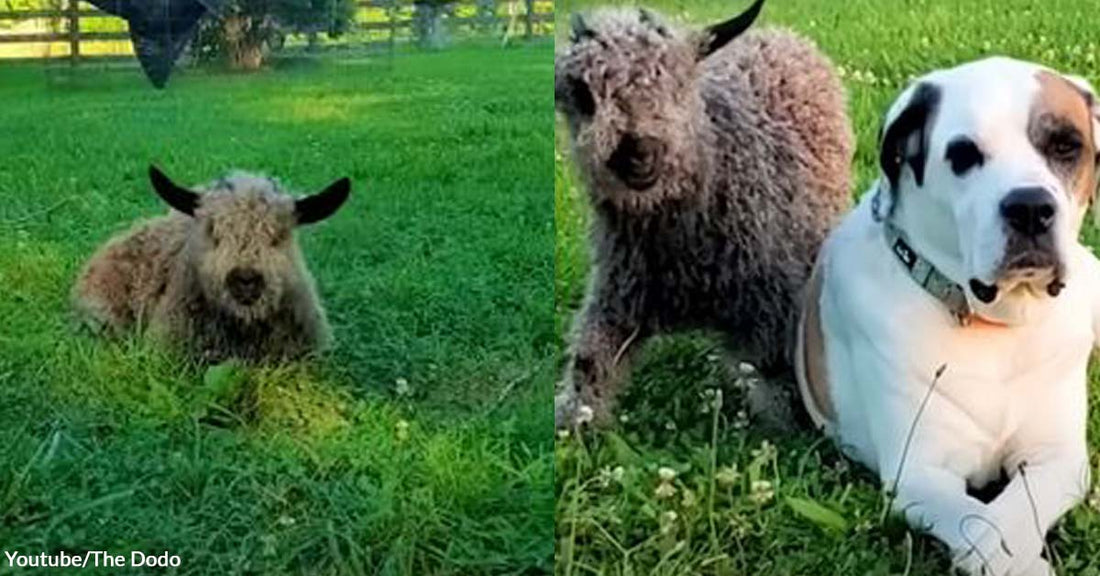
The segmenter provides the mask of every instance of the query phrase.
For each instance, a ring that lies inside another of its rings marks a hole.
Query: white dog
[[[829,238],[820,256],[800,325],[796,361],[803,400],[816,423],[837,439],[845,453],[876,471],[911,524],[926,529],[950,547],[956,565],[968,574],[999,576],[1053,574],[1043,554],[1045,532],[1088,492],[1089,470],[1086,441],[1086,367],[1100,329],[1100,263],[1076,238],[1097,185],[1098,107],[1088,83],[1033,64],[1002,58],[992,58],[929,74],[908,87],[888,111],[882,139],[881,174],[872,190]],[[967,491],[1005,480],[1008,484],[987,503]]]

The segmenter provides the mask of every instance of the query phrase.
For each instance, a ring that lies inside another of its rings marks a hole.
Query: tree
[[[454,8],[455,0],[414,0],[413,24],[413,33],[422,48],[439,48],[450,42],[448,26],[448,20],[454,17]]]
[[[350,28],[355,10],[355,0],[229,0],[223,18],[205,23],[198,44],[198,58],[208,61],[221,60],[234,69],[253,70],[262,66],[271,52],[281,47],[287,34],[298,33],[314,36],[323,33],[331,38],[340,36]]]

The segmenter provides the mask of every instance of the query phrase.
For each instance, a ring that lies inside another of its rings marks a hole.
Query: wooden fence
[[[128,48],[123,51],[83,50],[81,46],[111,42],[128,42],[129,36],[123,21],[79,0],[63,0],[66,6],[52,9],[0,11],[0,23],[18,24],[37,21],[49,23],[29,32],[0,29],[0,61],[5,46],[20,45],[36,45],[48,47],[45,54],[25,57],[34,58],[65,57],[75,64],[83,59],[128,54]],[[471,35],[483,34],[487,28],[519,28],[514,34],[528,38],[551,34],[554,21],[553,0],[495,0],[492,18],[487,18],[479,14],[459,15],[484,9],[474,0],[459,0],[453,4],[447,25],[453,30]],[[363,44],[392,44],[414,38],[413,2],[409,0],[359,0],[358,12],[347,37],[364,39]],[[116,23],[109,32],[89,30],[81,22],[89,19],[111,19]],[[54,55],[48,48],[55,45],[64,46],[64,50]]]

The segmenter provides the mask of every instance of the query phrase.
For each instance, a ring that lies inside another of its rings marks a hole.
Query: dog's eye
[[[975,143],[968,138],[963,137],[950,142],[947,147],[945,155],[945,160],[950,162],[953,173],[958,176],[963,175],[975,166],[981,166],[984,162],[984,155]]]
[[[1047,149],[1048,155],[1055,159],[1062,161],[1071,162],[1076,160],[1081,150],[1082,145],[1079,139],[1075,136],[1071,134],[1055,134],[1050,140]]]
[[[570,82],[570,90],[573,102],[576,109],[582,116],[592,116],[595,112],[596,104],[591,91],[588,85],[584,80],[577,78],[573,78]]]

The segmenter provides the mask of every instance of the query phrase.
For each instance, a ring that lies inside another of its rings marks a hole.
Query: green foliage
[[[236,0],[239,12],[254,15],[269,14],[274,16],[283,30],[297,33],[312,32],[321,32],[333,37],[339,36],[347,31],[356,7],[355,0],[277,0],[273,2],[268,0]]]
[[[889,575],[938,576],[949,573],[950,561],[938,542],[914,532],[893,515],[882,519],[885,500],[873,475],[845,461],[831,443],[808,431],[772,433],[749,426],[744,413],[745,376],[722,361],[713,341],[697,335],[663,339],[647,349],[619,414],[624,421],[614,433],[591,433],[559,439],[557,446],[556,572],[563,575],[600,574],[815,576]],[[813,39],[840,67],[848,92],[849,109],[858,140],[855,195],[861,193],[877,172],[876,134],[887,106],[911,77],[929,70],[993,54],[1005,54],[1037,61],[1100,83],[1100,66],[1093,3],[1082,0],[980,0],[848,1],[788,0],[766,3],[763,24],[787,26]],[[556,253],[555,302],[557,334],[563,338],[582,296],[588,268],[586,233],[589,217],[585,194],[570,162],[563,125],[559,124],[555,174]],[[1100,576],[1100,493],[1094,492],[1088,503],[1071,512],[1050,534],[1058,574]],[[731,16],[750,2],[651,0],[644,3],[679,21],[710,23]],[[1089,434],[1092,447],[1100,446],[1100,367],[1093,365]],[[561,0],[555,17],[564,36],[571,11],[598,4],[634,4],[628,0]],[[661,466],[678,471],[670,489],[657,494]],[[1091,246],[1100,246],[1100,232],[1088,226],[1083,237]],[[774,443],[774,461],[766,458],[763,440]],[[714,398],[724,399],[716,413]]]
[[[244,76],[185,70],[163,93],[151,90],[136,68],[0,66],[0,158],[0,392],[0,543],[29,552],[65,550],[169,550],[184,559],[176,574],[439,574],[538,574],[552,571],[553,477],[551,394],[556,349],[551,308],[553,228],[550,213],[552,47],[545,44],[514,50],[464,48],[385,61],[311,61],[311,65]],[[353,180],[352,197],[335,217],[300,232],[300,240],[335,332],[335,348],[317,360],[264,368],[224,365],[203,370],[136,340],[102,341],[76,328],[67,299],[77,269],[99,244],[134,221],[166,212],[145,179],[151,161],[185,183],[203,182],[233,167],[266,172],[303,194],[346,174]]]
[[[281,47],[289,34],[325,34],[333,39],[347,32],[353,21],[356,9],[356,0],[229,0],[223,19],[206,19],[200,32],[196,50],[202,60],[224,60],[233,68],[257,69],[271,52]]]

